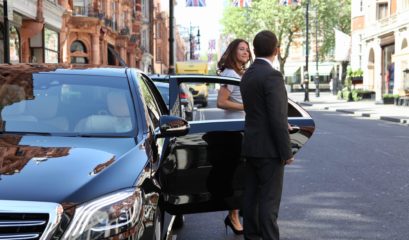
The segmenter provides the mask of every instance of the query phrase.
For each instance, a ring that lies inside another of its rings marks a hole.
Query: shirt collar
[[[260,57],[258,57],[255,59],[260,59],[269,63],[272,68],[274,69],[274,67],[272,63],[269,59]]]

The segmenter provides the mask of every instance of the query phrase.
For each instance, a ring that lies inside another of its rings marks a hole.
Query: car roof
[[[177,78],[178,79],[222,79],[236,81],[240,81],[240,79],[231,77],[227,77],[216,75],[212,75],[192,74],[185,74],[167,75],[153,74],[148,76],[153,80],[155,80],[163,82],[168,81],[168,79],[173,79]]]
[[[126,77],[126,69],[128,68],[103,67],[105,68],[96,68],[76,69],[56,69],[55,71],[47,72],[40,72],[46,74],[51,74],[55,73],[62,74],[83,75],[105,76],[122,77]]]

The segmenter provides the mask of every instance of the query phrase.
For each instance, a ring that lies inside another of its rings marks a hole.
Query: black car
[[[200,117],[189,122],[181,117],[179,92],[180,84],[186,82],[200,82],[212,84],[238,84],[237,79],[205,77],[170,78],[170,111],[152,81],[137,69],[98,69],[72,70],[64,69],[39,73],[6,81],[0,80],[0,128],[0,239],[163,239],[167,234],[172,217],[183,214],[239,208],[243,187],[243,159],[239,156],[244,122],[241,114],[230,114],[211,107],[200,110]],[[314,132],[314,122],[304,110],[293,102],[289,102],[289,122],[297,126],[291,136],[294,152],[298,151]]]

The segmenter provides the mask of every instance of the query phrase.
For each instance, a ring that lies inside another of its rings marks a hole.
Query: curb
[[[319,109],[338,112],[352,115],[364,117],[369,118],[386,121],[405,125],[409,127],[409,119],[393,117],[389,116],[382,116],[377,113],[373,113],[363,112],[353,110],[343,109],[339,109],[333,108],[329,106],[325,106]],[[313,104],[312,103],[300,102],[296,102],[299,104],[303,106],[313,106]]]

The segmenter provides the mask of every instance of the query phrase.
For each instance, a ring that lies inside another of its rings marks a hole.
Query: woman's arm
[[[231,93],[225,86],[221,86],[219,92],[218,91],[217,103],[217,107],[220,108],[227,110],[231,110],[244,111],[243,104],[242,104],[234,102],[229,99]]]

